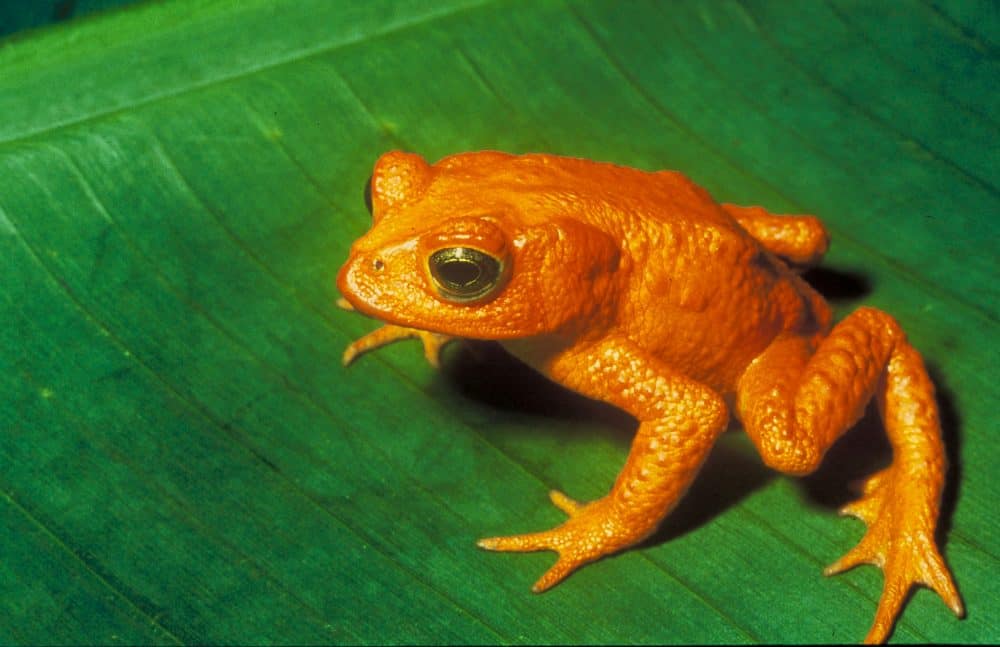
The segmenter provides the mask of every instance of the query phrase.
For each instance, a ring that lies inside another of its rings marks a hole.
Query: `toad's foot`
[[[345,367],[353,362],[357,357],[367,352],[400,340],[415,338],[420,339],[423,345],[425,358],[432,367],[439,368],[441,353],[444,346],[455,338],[451,336],[397,325],[387,324],[367,334],[348,345],[342,356],[342,362]],[[353,307],[346,299],[340,298],[337,302],[338,306],[345,310],[354,311]]]
[[[581,504],[554,490],[549,493],[551,501],[569,516],[568,520],[558,527],[543,532],[482,539],[477,542],[478,547],[494,551],[523,552],[546,550],[556,551],[559,555],[557,562],[533,585],[532,590],[537,593],[545,591],[561,581],[580,566],[627,547],[641,540],[649,533],[645,530],[637,533],[634,525],[628,524],[615,510],[610,498],[606,497],[587,504]]]
[[[961,617],[965,611],[951,575],[936,546],[933,535],[934,521],[921,513],[923,506],[911,496],[914,491],[907,489],[904,475],[896,473],[890,468],[873,476],[865,483],[863,496],[858,500],[843,507],[841,513],[859,518],[868,525],[868,530],[858,545],[824,571],[826,575],[836,574],[861,564],[878,565],[884,572],[885,583],[873,625],[865,639],[866,643],[880,643],[885,641],[908,593],[915,584],[923,584],[934,590],[957,616]]]
[[[441,353],[444,346],[454,338],[450,336],[422,330],[389,324],[367,334],[351,343],[345,350],[342,359],[343,366],[347,366],[362,354],[400,340],[412,338],[420,339],[424,348],[424,355],[428,363],[435,368],[439,368]]]

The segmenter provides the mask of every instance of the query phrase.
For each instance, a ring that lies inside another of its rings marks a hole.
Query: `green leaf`
[[[865,302],[894,313],[928,360],[939,386],[952,467],[942,537],[969,614],[959,622],[928,589],[913,595],[893,635],[897,641],[996,642],[1000,636],[992,606],[998,597],[997,364],[997,39],[1000,16],[991,2],[421,2],[225,1],[148,3],[0,42],[0,382],[6,396],[0,417],[0,643],[634,643],[857,641],[871,622],[881,587],[881,573],[867,567],[830,579],[819,572],[861,538],[862,526],[833,514],[848,494],[843,485],[884,461],[877,420],[869,417],[832,452],[830,467],[804,482],[769,474],[739,431],[723,436],[691,492],[659,534],[640,548],[589,566],[544,596],[528,592],[553,555],[496,555],[475,549],[477,537],[546,528],[561,520],[544,495],[553,486],[585,500],[605,493],[625,458],[632,421],[568,395],[486,349],[451,349],[442,374],[428,368],[415,345],[397,344],[342,369],[340,352],[374,324],[336,308],[333,278],[352,241],[368,227],[361,189],[378,154],[396,147],[433,158],[464,150],[545,151],[685,172],[722,200],[822,216],[835,236],[821,279],[842,314]]]

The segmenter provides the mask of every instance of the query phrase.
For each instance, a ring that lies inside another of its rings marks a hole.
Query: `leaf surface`
[[[861,538],[861,524],[835,517],[848,480],[874,470],[885,455],[877,418],[869,416],[831,452],[830,466],[803,482],[769,474],[739,431],[723,436],[689,495],[659,533],[643,547],[589,566],[544,596],[528,593],[552,555],[495,555],[474,549],[477,537],[547,528],[561,520],[544,495],[556,487],[584,500],[605,493],[626,456],[632,424],[626,417],[570,396],[488,350],[451,349],[443,373],[432,372],[413,345],[396,345],[341,369],[340,352],[373,323],[335,308],[333,278],[351,242],[369,227],[361,190],[379,153],[401,147],[433,159],[462,150],[544,151],[685,172],[721,200],[821,216],[835,236],[824,273],[813,274],[842,314],[865,302],[894,313],[928,361],[939,387],[952,468],[942,537],[969,614],[960,622],[926,589],[913,595],[893,636],[897,641],[988,642],[1000,639],[990,605],[998,596],[996,499],[997,311],[997,11],[992,3],[601,3],[455,1],[454,2],[152,2],[0,42],[0,382],[7,397],[0,413],[0,643],[544,643],[852,642],[865,635],[881,590],[881,574],[871,567],[824,579],[819,572]]]

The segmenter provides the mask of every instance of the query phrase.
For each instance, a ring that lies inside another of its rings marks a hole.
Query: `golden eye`
[[[438,250],[430,255],[428,262],[430,273],[436,288],[441,296],[451,301],[464,302],[480,299],[499,287],[503,266],[500,260],[474,248],[458,247],[451,247]]]

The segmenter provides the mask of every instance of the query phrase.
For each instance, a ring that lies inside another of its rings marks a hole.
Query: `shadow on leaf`
[[[448,356],[442,373],[449,386],[463,397],[502,411],[571,421],[580,420],[600,422],[625,445],[629,445],[638,423],[632,416],[617,408],[582,396],[557,385],[507,353],[494,342],[467,341]],[[723,438],[716,445],[686,494],[656,532],[642,545],[656,545],[691,532],[725,511],[779,474],[763,465],[756,453]],[[863,480],[889,464],[893,455],[874,402],[868,406],[862,419],[830,448],[817,472],[798,480],[806,497],[815,504],[834,510],[857,498]],[[958,451],[960,420],[952,398],[939,373],[931,367],[930,371],[937,388],[945,447],[950,464],[938,530],[940,541],[947,534],[958,493],[961,471]],[[865,296],[871,291],[871,282],[862,274],[815,267],[802,275],[830,301],[849,301]],[[566,427],[539,425],[547,434]]]
[[[828,300],[837,303],[845,302],[860,299],[870,294],[872,290],[872,282],[865,274],[826,267],[814,267],[804,272],[801,276],[805,280]]]
[[[625,412],[610,405],[583,397],[554,383],[502,350],[496,343],[468,342],[450,356],[445,363],[443,373],[450,385],[464,396],[479,403],[505,411],[572,421],[583,420],[600,422],[626,446],[630,443],[637,425],[636,420]],[[661,526],[643,545],[659,544],[692,531],[721,514],[774,476],[757,457],[723,438],[716,445],[687,493]],[[541,433],[556,433],[553,427],[539,425]]]

